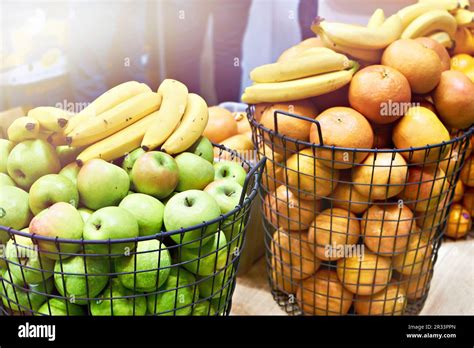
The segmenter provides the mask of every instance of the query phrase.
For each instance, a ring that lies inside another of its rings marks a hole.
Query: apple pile
[[[0,257],[1,285],[0,292],[5,307],[14,311],[42,313],[48,315],[143,315],[147,314],[206,315],[222,311],[229,287],[231,254],[242,245],[239,232],[243,230],[243,216],[230,216],[226,220],[191,229],[197,225],[216,219],[232,211],[239,203],[247,173],[240,163],[233,161],[214,161],[213,144],[205,137],[201,137],[188,150],[173,157],[161,151],[148,151],[138,148],[121,159],[112,163],[99,159],[92,159],[80,165],[73,160],[67,163],[60,149],[41,139],[28,140],[16,143],[0,138],[0,225],[6,229],[0,231],[0,243],[6,247]],[[16,235],[12,239],[6,228],[10,228],[52,239],[38,240]],[[162,231],[179,231],[165,238]],[[139,241],[133,239],[145,236],[152,236]],[[118,239],[128,240],[113,243]]]

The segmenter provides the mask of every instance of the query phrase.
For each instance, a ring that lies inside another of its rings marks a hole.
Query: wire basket
[[[324,145],[321,128],[317,120],[281,111],[273,111],[274,130],[267,128],[256,120],[254,106],[249,106],[248,113],[258,157],[267,157],[260,193],[263,208],[266,249],[266,266],[273,297],[286,312],[293,315],[404,315],[420,313],[427,297],[440,243],[444,232],[456,185],[473,130],[458,133],[448,142],[436,145],[406,149],[365,149],[343,148]],[[289,138],[278,132],[278,121],[286,116],[286,126],[298,121],[312,122],[311,129],[320,141],[316,144]]]
[[[256,195],[265,160],[253,165],[234,151],[219,145],[215,145],[216,158],[236,161],[248,171],[238,206],[220,217],[189,228],[172,231],[165,231],[149,236],[141,236],[136,238],[99,241],[71,240],[40,236],[0,226],[0,233],[8,234],[10,238],[0,256],[0,265],[3,269],[0,288],[3,306],[0,310],[4,315],[119,315],[226,315],[230,313],[232,296],[236,280],[236,273],[245,238],[246,228],[252,202]]]

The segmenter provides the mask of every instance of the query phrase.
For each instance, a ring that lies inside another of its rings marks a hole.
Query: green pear
[[[36,140],[28,140],[17,144],[11,151],[8,158],[7,165],[8,174],[16,183],[20,187],[24,189],[29,189],[34,182],[41,177],[47,174],[55,174],[59,172],[61,168],[60,163],[55,150],[49,143],[43,140],[38,139]]]
[[[62,167],[64,167],[69,164],[75,161],[77,156],[83,151],[84,147],[72,147],[68,145],[61,145],[56,147],[56,152],[60,161]]]
[[[122,274],[117,275],[119,279],[125,287],[131,290],[142,292],[149,292],[154,291],[162,285],[166,280],[170,272],[171,258],[170,254],[165,245],[155,239],[144,241],[138,242],[136,252],[133,252],[132,255],[119,258],[115,260],[115,271]]]
[[[0,189],[0,226],[10,227],[16,230],[20,230],[27,226],[32,218],[32,215],[30,211],[28,193],[19,188],[12,186],[2,186]],[[10,237],[8,233],[0,230],[0,244],[5,244]]]
[[[67,165],[63,168],[61,170],[58,174],[63,176],[67,178],[75,185],[77,185],[77,177],[81,168],[78,166],[76,162],[72,162]]]
[[[48,299],[47,295],[50,294],[53,289],[53,283],[51,278],[43,282],[32,284],[25,283],[23,279],[14,277],[6,269],[3,273],[3,284],[0,288],[0,296],[2,297],[4,308],[23,313],[31,313],[38,310],[43,303]]]
[[[185,152],[175,157],[179,172],[179,180],[177,188],[176,186],[176,191],[181,192],[189,190],[203,190],[208,184],[214,180],[214,168],[212,164],[200,156],[190,153]]]
[[[4,139],[0,139],[0,173],[7,173],[7,161],[9,154],[13,148],[15,144],[11,141]]]
[[[48,174],[38,179],[31,187],[29,193],[29,202],[31,211],[36,215],[40,212],[54,204],[60,202],[66,202],[77,208],[79,200],[79,195],[76,187],[70,180],[63,176],[58,174]]]
[[[93,213],[93,211],[89,209],[85,208],[79,208],[78,211],[80,214],[83,220],[84,224],[86,223],[89,218]]]
[[[178,194],[172,197],[165,206],[164,215],[164,223],[167,231],[172,231],[189,228],[203,223],[203,221],[210,221],[218,218],[221,214],[219,206],[213,197],[205,192],[197,190],[189,190]],[[218,223],[214,223],[204,228],[198,228],[185,232],[171,235],[171,237],[177,244],[184,244],[183,246],[189,248],[195,248],[208,242],[213,236],[205,237],[216,232],[218,227]]]
[[[15,182],[6,174],[4,173],[0,173],[0,187],[5,186],[16,186]]]
[[[181,261],[185,262],[184,267],[192,273],[203,276],[212,275],[226,266],[228,249],[227,248],[227,242],[224,233],[220,231],[219,233],[212,236],[212,240],[199,248],[182,248],[181,253]]]
[[[132,179],[131,175],[133,167],[133,166],[138,158],[147,152],[143,149],[144,148],[139,147],[126,155],[123,160],[122,164],[122,168],[126,171],[130,178],[131,183]]]
[[[214,161],[214,153],[213,146],[211,142],[207,137],[201,136],[190,148],[185,151],[189,152],[197,155],[203,158],[212,164]]]
[[[40,252],[32,239],[24,236],[16,235],[14,239],[10,239],[7,244],[5,252],[8,262],[10,271],[17,279],[23,279],[28,283],[38,283],[53,276],[54,261],[46,257]]]
[[[224,214],[228,213],[234,209],[239,203],[240,198],[242,194],[242,186],[234,180],[228,179],[222,179],[210,183],[204,190],[214,197],[218,204],[221,210],[221,213]]]
[[[160,288],[158,292],[148,296],[147,301],[148,313],[169,316],[186,316],[191,314],[192,310],[192,302],[199,297],[199,293],[198,289],[195,285],[196,280],[194,276],[183,268],[173,267],[164,285]]]
[[[55,241],[38,240],[39,247],[45,256],[54,260],[71,256],[70,254],[78,252],[81,248],[80,241],[82,237],[84,224],[81,215],[74,206],[64,202],[58,202],[36,215],[31,222],[29,228],[30,233],[52,238],[71,239],[78,240],[78,243],[58,243]]]
[[[128,175],[123,169],[115,165],[100,159],[92,159],[84,164],[80,170],[77,179],[77,186],[80,195],[81,203],[88,208],[94,210],[109,206],[116,206],[127,194],[129,190],[130,182]]]
[[[124,208],[118,207],[105,207],[94,212],[87,221],[84,226],[84,231],[83,236],[86,241],[99,240],[104,241],[118,239],[133,238],[138,237],[139,233],[138,223],[134,216]],[[125,255],[136,246],[133,241],[128,243],[94,244],[85,244],[86,253],[93,254],[114,254],[115,257]]]
[[[215,309],[209,301],[202,301],[194,305],[191,316],[214,316],[216,315],[216,311]]]
[[[79,255],[62,260],[57,260],[54,269],[54,281],[56,288],[61,295],[66,297],[73,303],[81,305],[87,304],[91,300],[95,298],[106,286],[109,278],[108,274],[110,270],[110,264],[107,259],[100,257],[95,257],[84,255]]]
[[[221,161],[214,164],[215,176],[214,180],[226,179],[230,179],[234,180],[242,186],[243,186],[246,178],[247,173],[243,167],[238,163],[230,161]]]
[[[141,236],[152,235],[160,232],[162,227],[163,221],[164,205],[157,199],[151,196],[139,193],[134,193],[126,196],[121,202],[119,206],[130,212],[137,220],[139,228],[139,235]]]
[[[97,316],[145,316],[147,309],[147,304],[144,294],[140,294],[132,291],[124,287],[118,279],[114,278],[100,295],[99,299],[90,303],[90,307],[92,315]]]
[[[74,304],[69,301],[63,299],[55,298],[51,298],[41,306],[38,310],[36,315],[57,316],[85,316],[85,311],[81,306]]]

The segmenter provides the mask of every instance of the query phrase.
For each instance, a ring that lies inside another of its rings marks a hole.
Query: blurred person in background
[[[315,35],[310,28],[313,20],[318,14],[318,0],[300,0],[298,7],[298,14],[299,24],[301,32],[301,39],[304,40],[315,36]]]

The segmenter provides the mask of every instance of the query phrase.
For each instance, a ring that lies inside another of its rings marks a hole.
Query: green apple
[[[56,261],[54,271],[54,281],[56,288],[61,295],[68,298],[73,303],[83,305],[88,303],[88,300],[95,298],[106,286],[109,278],[110,264],[107,259],[100,257],[93,257],[85,255],[78,255],[67,259]]]
[[[157,151],[151,151],[140,156],[134,163],[132,171],[132,181],[136,192],[144,193],[160,199],[167,197],[174,191],[178,183],[179,178],[178,167],[174,158],[167,154]]]
[[[109,206],[116,206],[128,194],[130,183],[128,175],[123,169],[115,165],[100,159],[92,159],[84,164],[80,170],[77,179],[77,185],[80,195],[81,203],[90,209],[95,210]]]
[[[75,185],[77,185],[77,177],[81,168],[78,166],[76,162],[72,162],[67,165],[63,168],[61,170],[58,174],[67,178]]]
[[[114,278],[99,296],[99,299],[90,303],[90,308],[92,315],[97,316],[143,316],[146,314],[147,306],[145,295],[143,294],[136,293],[124,287],[118,279]]]
[[[13,148],[14,147],[14,143],[8,140],[4,139],[0,139],[0,173],[7,173],[7,161],[9,154]]]
[[[77,207],[79,200],[79,194],[75,185],[70,180],[63,176],[58,174],[48,174],[38,179],[31,187],[29,193],[29,203],[31,211],[36,215],[45,209],[58,202],[65,202],[70,204],[75,207]]]
[[[126,196],[121,202],[119,206],[130,212],[136,219],[138,223],[140,236],[152,235],[160,232],[163,224],[164,205],[157,199],[151,196],[140,193],[134,193]]]
[[[83,151],[84,147],[72,147],[68,145],[62,145],[56,147],[56,152],[60,161],[62,167],[74,162],[75,161],[77,156]]]
[[[209,301],[202,301],[194,305],[191,316],[214,316],[216,315],[216,311]]]
[[[182,248],[181,253],[181,262],[185,262],[184,267],[192,273],[203,276],[214,274],[219,270],[226,266],[228,250],[227,247],[227,242],[223,232],[219,231],[219,233],[212,236],[212,240],[199,248]]]
[[[207,221],[214,220],[220,216],[220,209],[214,198],[209,194],[203,191],[195,190],[189,190],[178,194],[172,197],[165,206],[164,215],[164,223],[167,231],[171,231],[189,228]],[[171,238],[177,243],[189,248],[195,248],[208,242],[213,236],[205,237],[216,232],[218,227],[218,223],[214,223],[206,227],[205,229],[201,228],[194,229],[183,233],[171,235]]]
[[[242,186],[234,180],[226,179],[222,179],[210,183],[204,190],[214,197],[218,204],[221,210],[221,214],[225,214],[233,210],[239,203],[240,198],[242,194]]]
[[[214,180],[214,168],[212,164],[200,156],[191,153],[183,152],[175,158],[179,171],[179,182],[176,188],[176,191],[181,192],[194,189],[197,190],[203,190],[208,184]]]
[[[211,142],[207,137],[201,136],[190,148],[185,151],[188,152],[198,155],[208,161],[212,164],[214,161],[214,153],[213,146]]]
[[[3,286],[0,286],[0,295],[3,301],[4,308],[23,313],[30,313],[33,311],[37,311],[40,307],[47,299],[47,295],[52,292],[53,286],[52,278],[42,282],[34,284],[25,283],[22,278],[17,278],[6,270],[3,273]]]
[[[47,174],[55,174],[59,172],[61,168],[60,163],[55,150],[48,142],[38,139],[36,140],[28,140],[17,144],[11,151],[8,157],[7,166],[8,174],[16,183],[20,187],[24,189],[29,189],[34,182],[41,177]]]
[[[140,157],[147,152],[143,149],[144,148],[139,147],[126,155],[123,160],[122,164],[122,168],[126,171],[130,178],[130,181],[132,181],[131,174],[133,167],[134,164],[139,157]]]
[[[0,173],[0,187],[5,186],[16,186],[15,182],[6,174],[4,173]]]
[[[221,161],[214,164],[215,176],[214,180],[226,179],[230,179],[234,180],[242,186],[243,186],[246,178],[247,173],[243,167],[238,163],[230,161]]]
[[[84,226],[84,231],[83,236],[86,241],[99,240],[105,241],[108,240],[131,238],[139,237],[139,230],[137,221],[133,215],[125,209],[120,207],[105,207],[94,212],[87,221]],[[126,254],[135,247],[135,243],[131,242],[127,243],[96,244],[85,244],[86,253],[95,254],[115,254],[116,257]]]
[[[28,199],[28,193],[19,188],[12,186],[2,186],[0,189],[0,225],[7,227],[10,227],[16,230],[20,230],[29,225],[32,216],[29,206]],[[9,238],[9,234],[4,231],[0,231],[0,244],[5,244]]]
[[[34,217],[29,226],[30,233],[52,238],[71,239],[78,240],[78,243],[57,243],[54,241],[46,241],[38,240],[39,247],[46,257],[56,260],[60,258],[67,258],[69,254],[78,252],[81,248],[79,241],[82,237],[84,224],[81,215],[74,206],[64,202],[58,202],[43,211]]]
[[[86,223],[89,218],[93,213],[93,211],[87,208],[79,208],[78,211],[80,214],[83,220],[84,224]]]
[[[158,292],[154,294],[150,294],[147,298],[148,313],[153,314],[172,316],[174,315],[185,316],[190,315],[192,311],[192,303],[198,298],[199,294],[198,288],[195,285],[196,280],[194,276],[184,269],[177,267],[173,267],[164,285],[160,288]]]
[[[215,299],[227,294],[232,285],[231,277],[232,273],[232,266],[229,266],[228,268],[220,270],[220,272],[213,275],[209,277],[200,277],[198,282],[199,292],[201,297],[206,299],[210,298]]]
[[[39,283],[49,278],[53,275],[54,261],[46,257],[40,252],[32,239],[24,236],[16,235],[14,239],[9,240],[6,246],[5,252],[8,262],[10,271],[15,278],[23,279],[28,283]]]
[[[226,309],[227,306],[230,299],[226,299],[225,295],[221,297],[211,299],[211,304],[215,309],[218,315],[222,315],[225,313]]]
[[[231,257],[239,254],[242,250],[243,243],[243,239],[244,235],[243,234],[245,226],[243,216],[239,217],[235,219],[234,215],[233,215],[223,221],[221,225],[221,229],[224,233],[227,241],[229,245],[228,247],[230,251]]]
[[[143,241],[138,242],[136,252],[133,252],[132,255],[119,258],[115,260],[115,272],[120,273],[118,277],[124,286],[131,290],[142,292],[150,292],[154,291],[162,285],[166,280],[170,272],[171,258],[170,254],[165,245],[155,239],[151,240]]]
[[[51,298],[41,306],[38,310],[36,315],[57,316],[81,316],[85,315],[85,311],[81,306],[74,304],[69,301],[63,299],[55,298]]]

